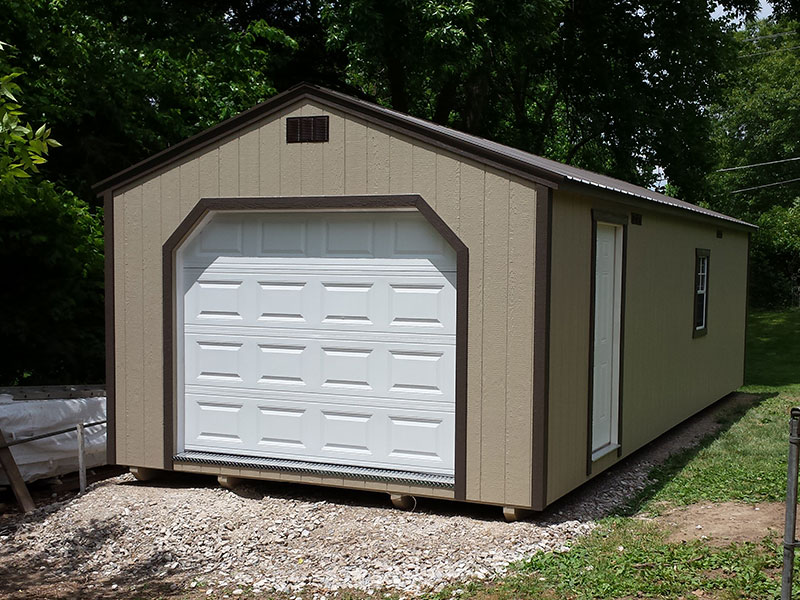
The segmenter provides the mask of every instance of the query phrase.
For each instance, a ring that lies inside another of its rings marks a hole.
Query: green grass
[[[632,502],[631,507],[637,509],[654,509],[664,503],[681,505],[704,501],[738,501],[743,502],[782,501],[785,497],[788,426],[789,409],[800,402],[800,311],[760,313],[751,316],[748,329],[748,355],[746,379],[747,385],[740,390],[755,395],[753,402],[734,406],[720,416],[722,432],[710,435],[698,446],[674,455],[650,474],[655,482]],[[766,383],[774,380],[782,383],[770,385]]]
[[[569,552],[540,554],[519,566],[517,571],[494,587],[470,590],[469,596],[503,599],[524,598],[627,598],[631,597],[662,598],[695,597],[700,592],[707,598],[774,598],[780,593],[780,578],[773,575],[781,565],[780,553],[773,542],[739,544],[721,548],[714,548],[702,542],[679,544],[668,543],[662,530],[651,522],[628,518],[606,519],[597,530],[579,542]]]
[[[595,532],[577,541],[567,553],[542,553],[517,566],[506,578],[493,585],[472,583],[457,596],[476,599],[559,598],[581,599],[662,598],[767,599],[779,596],[782,546],[766,539],[759,543],[733,544],[719,549],[701,541],[677,544],[666,541],[666,534],[656,523],[631,516],[617,516],[602,520]],[[752,314],[748,326],[748,355],[745,392],[754,395],[752,401],[733,405],[720,415],[720,431],[710,435],[697,446],[678,453],[650,473],[653,483],[633,500],[621,514],[628,515],[639,511],[656,512],[665,507],[700,502],[738,501],[743,502],[782,501],[785,496],[789,408],[800,403],[800,310]],[[449,599],[453,590],[446,590],[436,596]],[[796,570],[795,579],[800,581],[800,571]]]
[[[746,386],[743,391],[756,392],[775,391],[781,388],[800,396],[800,310],[794,309],[786,311],[754,313],[749,320],[747,338]]]

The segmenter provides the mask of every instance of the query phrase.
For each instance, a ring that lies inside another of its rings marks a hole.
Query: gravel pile
[[[15,590],[31,581],[30,573],[39,571],[48,582],[91,581],[123,590],[144,581],[171,581],[185,590],[199,583],[216,590],[242,587],[293,594],[305,589],[323,593],[350,588],[371,591],[390,589],[411,593],[435,590],[471,578],[488,579],[504,573],[508,564],[540,551],[565,551],[574,539],[591,531],[595,519],[610,512],[648,484],[647,471],[676,451],[691,446],[716,427],[716,410],[703,413],[533,519],[512,523],[503,522],[499,509],[421,499],[415,513],[392,508],[386,495],[252,481],[232,492],[218,487],[212,478],[177,476],[167,483],[140,483],[127,474],[92,485],[86,495],[51,505],[26,516],[8,515],[0,520],[0,579],[7,578]]]
[[[462,579],[491,577],[503,572],[508,564],[541,550],[564,551],[572,538],[590,531],[592,524],[570,520],[554,523],[502,522],[497,511],[493,519],[455,514],[407,513],[385,506],[357,505],[345,499],[333,502],[309,497],[264,494],[271,484],[247,484],[234,492],[214,487],[162,488],[136,482],[127,474],[98,484],[84,496],[39,511],[48,513],[44,519],[25,518],[14,533],[0,536],[4,553],[14,553],[27,564],[42,564],[50,577],[92,576],[107,580],[132,580],[137,576],[160,578],[184,574],[185,583],[195,580],[218,587],[247,586],[293,593],[307,587],[330,591],[345,588],[376,590],[388,588],[410,592],[431,590]],[[361,500],[369,502],[385,498],[361,494]]]

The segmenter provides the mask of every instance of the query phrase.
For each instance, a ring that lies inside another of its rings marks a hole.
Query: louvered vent
[[[329,116],[309,116],[307,117],[288,117],[286,120],[286,139],[287,143],[326,142],[329,140]]]
[[[631,213],[631,223],[634,225],[642,225],[642,215],[638,213]]]

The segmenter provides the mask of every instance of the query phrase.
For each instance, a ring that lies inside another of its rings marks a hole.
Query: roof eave
[[[756,225],[719,213],[712,211],[707,211],[698,206],[696,210],[688,206],[674,204],[643,194],[636,193],[631,191],[601,184],[600,183],[573,177],[565,177],[566,181],[571,184],[589,187],[598,190],[602,190],[617,195],[622,195],[628,198],[633,198],[651,203],[657,206],[671,211],[673,210],[686,215],[687,213],[698,218],[719,222],[733,228],[749,231],[754,231],[759,229]]]

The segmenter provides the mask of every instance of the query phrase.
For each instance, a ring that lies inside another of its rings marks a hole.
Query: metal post
[[[798,459],[800,455],[800,408],[796,407],[791,409],[787,480],[783,562],[781,600],[791,600],[795,548],[797,544],[795,537],[796,527],[798,489]]]
[[[86,477],[85,454],[85,447],[84,426],[82,423],[77,425],[78,454],[79,476],[80,493],[83,494],[86,490]]]

